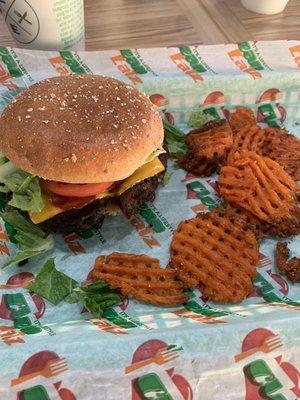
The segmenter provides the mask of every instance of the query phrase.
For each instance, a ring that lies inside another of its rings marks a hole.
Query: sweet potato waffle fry
[[[256,273],[256,268],[258,264],[258,243],[253,231],[247,227],[247,220],[243,215],[239,215],[230,209],[219,209],[212,212],[203,214],[194,218],[180,223],[171,243],[171,257],[169,267],[175,269],[177,276],[183,283],[186,288],[194,288],[199,284],[203,286],[202,292],[205,297],[215,302],[236,302],[245,298],[253,289],[252,281]]]
[[[209,176],[218,170],[219,166],[224,162],[231,147],[232,143],[232,132],[229,125],[225,120],[220,122],[210,122],[201,128],[193,130],[187,135],[186,140],[189,150],[186,156],[178,160],[179,164],[188,171],[199,176]]]
[[[257,121],[252,110],[248,108],[244,107],[238,107],[235,111],[230,114],[229,119],[229,123],[232,130],[235,131],[242,129],[245,127],[255,125]]]
[[[106,281],[111,288],[120,290],[123,295],[131,295],[138,300],[157,305],[169,307],[178,305],[183,303],[187,300],[187,296],[182,291],[182,286],[181,282],[175,280],[175,270],[161,268],[158,259],[152,258],[145,255],[136,255],[124,253],[113,253],[108,256],[99,256],[96,260],[92,275],[94,279],[102,279]]]
[[[279,271],[284,274],[288,277],[290,281],[294,283],[300,280],[300,258],[294,257],[289,260],[288,261],[290,253],[290,252],[286,242],[278,242],[276,247],[275,258],[276,264]]]
[[[296,180],[300,180],[300,140],[294,136],[289,134],[282,134],[280,135],[275,135],[270,142],[268,146],[268,152],[266,155],[283,166],[286,172]]]
[[[257,125],[249,125],[245,127],[238,130],[234,133],[233,144],[227,158],[227,164],[230,164],[236,152],[247,151],[251,151],[255,152],[260,155],[268,156],[270,149],[270,143],[274,137],[278,134],[279,135],[278,129],[274,128],[262,128]]]
[[[262,221],[276,227],[280,230],[285,225],[287,234],[289,230],[295,234],[300,231],[299,208],[299,203],[297,199],[297,192],[299,188],[290,176],[284,171],[283,167],[269,158],[260,156],[253,152],[244,152],[240,153],[236,153],[230,165],[222,167],[219,182],[219,187],[220,193],[228,203],[238,208],[246,210]]]

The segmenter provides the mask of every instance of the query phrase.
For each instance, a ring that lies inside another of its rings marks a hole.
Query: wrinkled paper
[[[129,400],[155,399],[160,400],[261,400],[265,399],[292,400],[300,398],[299,369],[300,349],[300,284],[293,285],[274,268],[275,239],[263,240],[260,247],[260,262],[253,292],[244,302],[233,305],[214,304],[203,300],[199,289],[189,293],[189,301],[181,307],[164,309],[125,299],[121,305],[107,312],[102,320],[94,319],[77,304],[62,303],[55,306],[26,290],[26,282],[33,278],[48,258],[55,257],[57,268],[81,282],[89,278],[96,256],[116,251],[147,254],[160,259],[162,265],[168,264],[170,239],[180,221],[212,209],[220,203],[215,184],[217,176],[201,179],[180,169],[170,160],[167,166],[172,178],[164,185],[159,187],[155,203],[143,205],[139,214],[128,220],[123,216],[107,217],[101,229],[55,237],[55,249],[44,256],[37,256],[21,267],[16,266],[0,272],[0,399],[11,400]],[[283,125],[293,133],[300,136],[300,41],[278,41],[274,42],[248,42],[216,46],[187,46],[156,49],[116,50],[97,52],[43,52],[0,47],[0,105],[2,109],[22,90],[37,81],[54,76],[76,73],[88,73],[109,75],[128,82],[150,95],[160,94],[166,99],[161,111],[183,129],[188,130],[187,123],[192,112],[201,110],[210,115],[223,117],[238,105],[250,106],[262,124]],[[2,221],[0,233],[0,250],[2,261],[15,250]],[[300,256],[299,238],[288,240],[293,255]]]

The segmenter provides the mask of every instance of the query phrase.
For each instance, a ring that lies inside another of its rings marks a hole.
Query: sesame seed
[[[73,153],[71,156],[71,160],[74,164],[77,160],[77,158],[75,154]]]
[[[41,107],[39,107],[38,110],[41,111],[45,110],[45,106]]]
[[[48,120],[44,120],[42,122],[45,124],[47,124],[51,121]]]
[[[21,116],[18,116],[18,121],[21,122],[22,118],[21,120]]]
[[[33,110],[33,108],[29,108],[28,107],[27,112],[32,112]]]
[[[113,125],[114,128],[118,128],[118,125],[114,124]]]
[[[146,123],[148,121],[146,119],[142,119],[142,123]]]
[[[118,97],[116,97],[116,100],[120,101],[121,99]]]
[[[67,158],[64,158],[64,161],[68,162],[69,161],[69,157],[65,157]]]
[[[26,119],[30,119],[31,117],[28,115],[25,116]]]

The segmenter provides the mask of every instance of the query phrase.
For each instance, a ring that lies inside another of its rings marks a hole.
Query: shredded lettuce
[[[180,156],[184,155],[187,151],[187,146],[185,140],[186,136],[184,132],[177,128],[173,125],[169,123],[166,119],[163,120],[164,132],[164,147],[167,148],[169,154],[173,156]]]
[[[23,171],[16,167],[12,162],[8,161],[1,164],[1,153],[0,155],[0,192],[7,193],[12,192],[12,197],[8,204],[25,211],[38,212],[42,210],[44,206],[43,202],[38,178]]]
[[[1,267],[4,268],[11,266],[31,257],[45,252],[53,248],[54,246],[54,241],[52,235],[46,236],[42,230],[36,226],[29,220],[24,217],[16,210],[12,210],[12,211],[0,213],[0,217],[13,228],[15,229],[16,233],[14,237],[16,241],[19,245],[19,249],[18,253],[8,259]]]

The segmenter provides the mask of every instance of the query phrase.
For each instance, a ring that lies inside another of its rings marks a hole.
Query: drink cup
[[[264,14],[269,14],[267,15],[275,14],[283,12],[289,0],[241,0],[242,5],[249,10],[257,13]]]
[[[18,47],[22,47],[31,49],[52,50],[84,50],[84,13],[83,0],[0,0],[0,10],[11,34]]]

